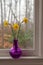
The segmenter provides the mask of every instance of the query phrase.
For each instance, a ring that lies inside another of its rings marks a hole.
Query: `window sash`
[[[40,8],[39,7],[40,0],[36,0],[34,1],[35,3],[34,5],[36,6],[34,8],[35,9],[35,12],[34,13],[35,13],[35,25],[34,25],[35,27],[34,27],[34,42],[35,43],[33,49],[22,49],[23,52],[23,55],[22,56],[39,56],[39,48],[40,46],[39,46],[39,35],[40,33],[39,33],[39,24],[40,22],[39,22],[39,16],[41,15],[39,13],[42,13],[39,11]],[[3,56],[9,57],[10,55],[9,55],[9,49],[0,49],[0,56],[4,57]],[[40,5],[41,6],[41,5]],[[25,53],[26,53],[26,54]],[[25,55],[24,54],[25,54]]]

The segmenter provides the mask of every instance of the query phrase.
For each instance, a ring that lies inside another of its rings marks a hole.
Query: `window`
[[[29,30],[29,34],[28,34],[29,36],[28,35],[29,39],[27,40],[27,41],[24,42],[24,44],[22,43],[19,44],[21,47],[25,47],[25,48],[32,48],[33,47],[33,28],[34,26],[33,25],[34,25],[34,0],[11,0],[11,1],[6,0],[6,1],[2,0],[2,9],[4,10],[2,12],[3,12],[3,15],[2,14],[0,14],[1,15],[3,16],[3,22],[4,20],[8,20],[9,23],[15,23],[17,20],[21,22],[23,20],[24,17],[27,17],[29,21],[28,21],[29,23],[28,23],[27,27],[28,27],[28,30]],[[5,27],[2,29],[1,30],[4,30],[2,31],[2,35],[0,36],[0,38],[2,37],[2,40],[0,41],[3,48],[10,48],[10,46],[12,46],[12,44],[8,42],[7,38],[10,36],[11,28],[7,27],[6,29]],[[23,31],[25,29],[25,24],[22,24],[22,27],[24,27]],[[16,17],[15,19],[13,14],[12,14],[12,10]],[[0,18],[0,21],[1,21],[1,18]],[[1,27],[1,26],[4,26],[2,25],[0,26]],[[16,18],[18,19],[16,20]],[[0,24],[2,24],[2,22]],[[1,34],[1,31],[0,34]],[[1,48],[1,45],[0,48]],[[3,32],[5,32],[3,33]],[[22,3],[23,3],[23,4]],[[0,6],[1,7],[1,6]],[[1,8],[0,8],[1,9]],[[29,40],[29,41],[28,40]],[[28,42],[27,41],[28,41]],[[2,44],[3,44],[3,45]]]
[[[9,28],[3,28],[3,22],[5,19],[8,20],[9,23],[13,23],[17,21],[17,19],[20,21],[22,21],[23,17],[27,17],[29,19],[29,22],[26,29],[28,29],[26,31],[29,30],[29,35],[30,35],[30,38],[29,39],[28,42],[26,42],[25,44],[23,43],[23,45],[22,44],[19,44],[23,51],[23,56],[25,56],[24,54],[27,53],[26,56],[30,55],[31,56],[31,55],[35,55],[36,54],[37,57],[39,54],[40,51],[39,51],[39,47],[41,46],[39,45],[39,34],[41,34],[39,33],[39,28],[40,26],[39,26],[39,12],[41,12],[39,11],[41,9],[39,8],[40,5],[39,5],[40,2],[39,2],[39,0],[38,1],[35,1],[35,0],[11,0],[9,1],[9,0],[2,0],[0,1],[0,11],[1,13],[0,14],[1,17],[0,19],[1,22],[0,22],[0,29],[1,30],[0,33],[1,35],[0,35],[0,39],[1,41],[0,41],[0,51],[1,53],[3,52],[5,54],[2,54],[2,56],[5,56],[6,55],[6,56],[9,56],[9,53],[8,53],[9,51],[8,50],[9,50],[9,48],[11,48],[12,47],[12,44],[5,40],[7,39],[7,36],[10,37],[10,35],[9,34],[11,33],[9,33],[11,30],[9,29],[10,27]],[[12,14],[12,11],[13,11],[13,13],[17,13],[15,15],[17,17],[17,19],[15,19],[14,15]],[[25,29],[25,24],[23,24],[24,25],[24,27],[22,26]],[[8,35],[5,34],[8,33]],[[9,36],[8,36],[9,35]],[[6,51],[7,50],[7,51]],[[5,53],[4,52],[5,52]],[[6,54],[7,53],[7,54]]]

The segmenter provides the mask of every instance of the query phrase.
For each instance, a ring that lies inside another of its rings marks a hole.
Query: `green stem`
[[[20,30],[21,24],[20,24],[17,36],[17,40],[19,35]]]
[[[9,24],[11,27],[12,33],[14,37],[14,31],[11,24]]]

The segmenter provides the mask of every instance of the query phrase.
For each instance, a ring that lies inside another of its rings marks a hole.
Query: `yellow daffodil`
[[[14,25],[13,23],[13,29],[15,30],[19,30],[19,26],[16,22]]]
[[[28,18],[24,18],[23,21],[23,22],[27,23],[28,22]]]
[[[4,26],[7,27],[9,23],[8,22],[6,19],[4,22]]]

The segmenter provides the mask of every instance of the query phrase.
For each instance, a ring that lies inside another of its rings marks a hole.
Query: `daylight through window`
[[[34,34],[33,35],[34,31],[34,0],[1,0],[0,3],[0,49],[7,49],[12,47],[13,45],[13,41],[12,43],[13,38],[14,37],[10,35],[12,35],[11,27],[9,25],[6,27],[5,28],[3,24],[5,20],[6,21],[10,24],[10,23],[13,24],[17,22],[18,24],[22,22],[24,18],[27,18],[28,20],[28,24],[26,23],[25,25],[24,21],[21,25],[21,29],[22,31],[21,30],[19,36],[18,40],[19,38],[18,44],[19,42],[19,47],[26,49],[32,49],[33,47],[33,42],[34,38],[33,40]],[[24,34],[26,35],[24,36],[23,37]],[[24,33],[28,33],[26,34]],[[7,23],[6,22],[6,24],[7,24]]]

